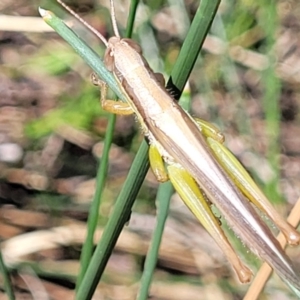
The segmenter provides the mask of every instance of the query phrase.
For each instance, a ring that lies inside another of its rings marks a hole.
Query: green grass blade
[[[98,168],[96,179],[96,189],[93,198],[89,213],[87,224],[87,236],[82,249],[80,260],[80,271],[77,279],[76,286],[76,290],[78,290],[90,262],[93,253],[94,245],[94,234],[97,226],[99,214],[99,209],[101,201],[102,195],[103,190],[106,182],[108,166],[109,157],[109,153],[112,142],[114,129],[115,128],[116,116],[111,114],[109,117],[107,129],[105,137],[104,144],[103,154],[101,158],[101,162]]]
[[[85,60],[90,66],[94,66],[94,70],[101,79],[105,80],[118,96],[122,97],[122,94],[114,78],[110,72],[108,72],[98,54],[88,47],[86,47],[85,43],[68,27],[58,18],[50,12],[46,12],[44,19],[51,27],[69,43],[80,56],[85,58]],[[103,158],[97,176],[97,185],[88,220],[88,231],[86,241],[84,243],[80,261],[81,269],[77,280],[76,289],[78,289],[90,261],[93,249],[93,238],[95,229],[97,224],[99,207],[100,204],[101,194],[105,181],[105,174],[107,169],[108,151],[109,150],[112,137],[112,132],[106,136],[105,151],[107,153],[103,153]],[[111,117],[110,123],[111,127],[114,123],[114,117]],[[43,10],[41,14],[43,17]]]
[[[179,56],[173,69],[167,87],[176,91],[175,97],[179,98],[193,67],[203,43],[213,20],[220,2],[219,0],[211,1],[203,0],[198,8],[197,12],[189,30],[189,32],[181,49]],[[169,207],[170,199],[173,189],[171,183],[160,185],[157,197],[157,202],[159,203],[157,221],[155,229],[153,233],[153,239],[150,246],[145,263],[144,270],[141,280],[139,294],[137,298],[139,300],[143,300],[148,298],[148,293],[152,279],[154,270],[157,262],[160,244]],[[183,104],[187,110],[189,106],[189,103],[183,103]]]
[[[15,298],[15,296],[13,290],[12,284],[10,278],[9,273],[7,269],[3,260],[2,254],[0,250],[0,272],[2,275],[4,286],[4,288],[9,300],[14,300]]]
[[[142,300],[147,299],[154,272],[157,262],[159,254],[159,249],[161,242],[162,237],[164,230],[166,220],[168,216],[169,209],[171,197],[174,192],[174,188],[170,181],[166,183],[160,184],[157,194],[156,200],[157,214],[157,218],[155,228],[152,235],[153,236],[147,254],[142,277],[140,281],[140,287],[137,299]],[[179,103],[185,110],[189,111],[191,104],[191,99],[190,90],[185,89],[182,94]]]
[[[131,0],[131,2],[129,14],[127,22],[126,31],[125,37],[131,37],[132,35],[133,27],[136,14],[137,8],[139,1],[140,0]]]
[[[282,199],[278,191],[278,184],[280,176],[280,144],[279,140],[280,134],[280,120],[281,116],[280,107],[281,82],[276,73],[276,64],[277,56],[275,52],[274,46],[276,39],[278,24],[278,19],[276,7],[269,5],[268,1],[262,1],[261,3],[262,13],[259,21],[261,23],[266,35],[266,44],[263,50],[269,59],[269,66],[262,74],[262,90],[264,91],[263,100],[263,105],[265,114],[266,126],[266,130],[268,141],[267,158],[271,165],[274,175],[264,188],[264,191],[270,200],[274,203],[280,203]],[[268,22],[264,22],[267,18]]]
[[[182,91],[189,76],[191,72],[200,50],[213,20],[220,2],[220,0],[202,0],[199,6],[186,38],[184,42],[180,52],[177,60],[172,70],[171,76],[168,82],[167,87],[176,91]]]
[[[94,235],[98,221],[99,211],[101,200],[103,190],[105,185],[107,174],[108,167],[109,153],[112,142],[113,134],[115,126],[116,119],[116,115],[110,115],[109,117],[107,129],[104,144],[104,149],[103,154],[101,158],[101,163],[98,169],[96,180],[96,188],[91,207],[90,208],[89,215],[87,223],[88,230],[87,231],[87,236],[82,249],[80,260],[80,271],[77,279],[76,286],[76,291],[78,291],[80,285],[85,274],[91,259],[93,253],[94,239]],[[134,0],[132,3],[128,20],[128,24],[127,28],[126,37],[131,37],[134,22],[138,1]]]
[[[112,73],[107,70],[102,60],[96,52],[92,49],[71,30],[65,23],[50,11],[46,11],[40,8],[40,13],[46,23],[54,29],[84,60],[102,80],[106,82],[109,86],[117,95],[121,100],[126,101],[123,94],[118,85]]]
[[[144,300],[148,299],[148,292],[151,284],[154,271],[156,266],[161,242],[165,224],[168,214],[170,202],[170,199],[174,191],[174,189],[171,183],[167,181],[167,183],[160,184],[158,191],[156,200],[157,212],[157,217],[156,224],[155,228],[153,232],[153,237],[147,255],[145,263],[144,268],[143,274],[140,283],[140,288],[137,300]]]
[[[105,146],[101,160],[101,164],[98,169],[96,181],[96,189],[91,206],[87,224],[88,228],[86,241],[83,246],[80,262],[81,268],[77,281],[76,288],[77,290],[86,271],[92,255],[93,247],[94,233],[97,225],[98,217],[98,213],[101,201],[101,196],[105,183],[108,163],[108,159],[116,117],[112,115],[110,115],[109,122],[105,142],[104,141]],[[110,72],[108,72],[101,61],[98,61],[98,55],[91,49],[83,50],[83,46],[80,40],[63,22],[54,16],[52,14],[50,21],[48,20],[49,25],[53,27],[81,56],[87,57],[87,61],[90,66],[99,65],[98,72],[95,70],[100,78],[108,82],[110,86],[113,85],[113,90],[121,96],[117,86]],[[134,0],[131,7],[130,14],[128,21],[129,26],[126,34],[127,38],[131,35],[138,1]]]
[[[122,189],[121,193],[120,193],[104,231],[100,241],[96,248],[88,269],[76,296],[77,300],[91,299],[103,272],[106,266],[108,260],[118,238],[125,224],[129,221],[132,207],[145,176],[149,168],[149,163],[147,159],[148,155],[148,145],[144,140],[133,162],[134,167],[131,168]]]

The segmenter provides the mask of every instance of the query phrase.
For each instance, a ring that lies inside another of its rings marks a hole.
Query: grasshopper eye
[[[142,54],[142,49],[139,44],[134,41],[131,39],[127,38],[123,38],[122,41],[124,41],[126,43],[137,52],[140,54]]]
[[[165,86],[165,79],[163,75],[164,74],[158,73],[154,73],[154,76],[159,83],[163,86]]]

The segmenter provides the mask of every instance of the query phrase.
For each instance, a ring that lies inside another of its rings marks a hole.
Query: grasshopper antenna
[[[112,24],[114,33],[116,37],[120,38],[119,30],[118,29],[116,19],[114,4],[113,0],[110,0],[111,17]]]
[[[58,3],[63,7],[73,16],[80,22],[84,25],[92,32],[104,43],[107,48],[108,46],[108,41],[104,38],[105,37],[101,34],[93,27],[84,20],[68,6],[63,2],[61,0],[57,0]],[[113,26],[115,32],[115,26],[116,22],[114,19]]]

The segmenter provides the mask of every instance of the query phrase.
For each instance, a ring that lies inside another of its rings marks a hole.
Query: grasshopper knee
[[[203,135],[207,138],[209,137],[219,142],[220,143],[224,143],[225,139],[225,137],[221,131],[214,125],[210,123],[199,118],[193,118]]]
[[[159,182],[165,182],[169,180],[168,175],[166,171],[163,159],[155,145],[150,145],[149,150],[149,159],[151,168],[156,178]]]

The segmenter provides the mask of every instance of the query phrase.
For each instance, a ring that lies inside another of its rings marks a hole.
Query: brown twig
[[[254,300],[258,299],[258,298],[273,270],[272,269],[267,263],[263,263],[262,267],[261,267],[249,288],[246,295],[245,294],[244,300]],[[299,223],[300,219],[300,198],[299,198],[291,212],[287,220],[292,226],[297,227]],[[280,244],[284,249],[287,243],[285,238],[281,232],[277,237],[278,240]]]
[[[39,17],[32,17],[18,16],[0,15],[0,30],[3,31],[30,32],[53,32],[53,29],[49,26]]]

